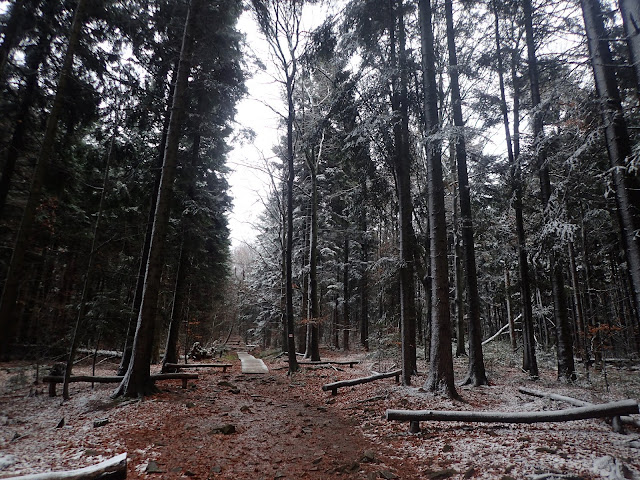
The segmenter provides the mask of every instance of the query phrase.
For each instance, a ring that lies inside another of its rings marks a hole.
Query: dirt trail
[[[128,452],[128,478],[193,479],[320,479],[337,476],[358,479],[391,478],[419,478],[416,472],[384,448],[375,445],[362,434],[357,420],[341,414],[331,407],[335,400],[319,389],[328,375],[321,370],[305,370],[291,378],[282,366],[265,375],[247,375],[240,373],[240,362],[236,360],[230,373],[225,374],[212,369],[200,369],[200,378],[183,391],[179,381],[159,383],[161,392],[143,401],[111,400],[108,395],[114,386],[99,385],[92,391],[88,385],[72,384],[72,399],[61,406],[59,398],[48,398],[44,392],[36,397],[16,396],[10,404],[2,403],[17,438],[9,440],[6,455],[12,455],[18,462],[0,473],[0,478],[17,469],[16,473],[40,472],[49,468],[58,470],[88,465],[122,452]],[[24,404],[36,402],[35,412],[28,414]],[[107,419],[106,425],[96,428],[93,421]],[[57,429],[55,425],[64,416],[65,426]],[[33,436],[39,437],[38,445],[32,445]]]

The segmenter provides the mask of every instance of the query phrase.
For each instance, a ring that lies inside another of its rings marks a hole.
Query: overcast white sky
[[[233,210],[229,216],[229,224],[231,232],[232,249],[246,242],[251,243],[257,233],[254,226],[263,210],[261,199],[265,197],[268,187],[269,178],[262,170],[264,163],[263,157],[273,157],[272,150],[282,133],[279,129],[279,116],[273,111],[284,112],[284,104],[282,100],[282,85],[276,82],[269,74],[250,67],[250,74],[254,75],[246,83],[248,94],[237,106],[236,120],[238,129],[251,128],[256,134],[254,143],[249,145],[236,142],[229,156],[228,165],[233,171],[228,178],[234,205]],[[251,12],[245,10],[238,23],[239,30],[246,35],[251,50],[269,68],[274,68],[270,59],[268,48],[253,19]],[[305,7],[302,30],[308,31],[317,26],[326,18],[328,11],[334,12],[342,2],[336,2],[332,5],[314,5]]]
[[[227,164],[232,171],[228,178],[230,186],[230,192],[233,197],[233,210],[229,216],[229,225],[231,232],[232,249],[246,242],[251,243],[257,233],[254,226],[263,210],[261,199],[266,195],[268,178],[262,171],[263,157],[272,157],[272,148],[278,139],[278,116],[272,109],[280,109],[282,104],[280,97],[281,87],[268,74],[252,68],[249,73],[253,76],[246,81],[248,95],[237,104],[236,132],[244,128],[251,128],[257,134],[253,143],[235,142]],[[244,12],[238,24],[239,30],[245,34],[252,50],[261,57],[266,54],[266,46],[250,13]]]

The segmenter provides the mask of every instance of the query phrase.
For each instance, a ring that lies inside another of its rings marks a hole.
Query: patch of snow
[[[594,459],[592,471],[601,476],[601,478],[608,480],[640,480],[640,473],[636,470],[626,465],[618,459],[608,455]]]
[[[8,454],[0,453],[0,471],[5,469],[15,464],[16,462],[16,458],[12,455]]]

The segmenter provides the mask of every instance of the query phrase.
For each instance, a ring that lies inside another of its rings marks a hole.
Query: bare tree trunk
[[[514,143],[512,143],[504,83],[503,65],[501,43],[499,31],[499,18],[494,2],[496,53],[498,61],[498,70],[501,100],[501,106],[509,163],[511,167],[514,196],[514,208],[516,216],[516,228],[518,244],[518,257],[521,291],[521,296],[523,319],[523,370],[528,371],[531,377],[538,378],[537,360],[535,354],[535,344],[529,275],[529,268],[528,264],[522,207],[522,176],[519,158],[519,88],[515,70],[512,64],[512,74],[514,82]]]
[[[178,362],[178,340],[180,332],[181,317],[188,301],[188,283],[192,262],[193,238],[192,225],[189,225],[189,221],[182,218],[182,239],[174,292],[173,302],[164,356],[162,362],[162,372],[165,373],[166,365]],[[195,130],[190,154],[191,158],[191,167],[187,175],[189,175],[187,193],[188,198],[195,200],[196,192],[197,170],[200,160],[201,131],[199,124]],[[202,119],[203,105],[203,99],[200,94],[197,104],[198,117]]]
[[[152,352],[154,327],[157,311],[157,306],[163,262],[163,250],[170,213],[170,205],[177,164],[177,157],[186,101],[186,95],[191,67],[191,60],[193,45],[193,32],[197,17],[198,8],[201,0],[191,0],[185,23],[180,59],[174,93],[172,109],[162,170],[162,175],[157,202],[141,307],[134,339],[132,355],[129,367],[120,385],[113,395],[118,396],[139,397],[152,392],[154,388],[150,375],[150,363]]]
[[[80,0],[75,11],[62,67],[59,76],[53,103],[47,119],[46,127],[39,154],[33,174],[29,197],[22,218],[16,239],[4,286],[2,297],[0,301],[0,329],[3,333],[0,343],[0,359],[8,357],[10,344],[20,320],[17,316],[15,310],[19,287],[23,272],[24,260],[28,245],[28,241],[35,219],[36,210],[39,204],[49,160],[55,141],[58,124],[58,118],[62,110],[64,98],[72,69],[74,55],[80,39],[87,4],[87,0]]]
[[[318,229],[318,200],[317,177],[317,169],[321,154],[322,148],[322,143],[321,141],[320,151],[314,165],[310,165],[312,189],[311,198],[311,222],[310,245],[309,278],[309,287],[311,316],[308,320],[310,325],[309,332],[310,336],[309,343],[310,349],[307,353],[310,357],[312,361],[320,361],[319,344],[319,323],[320,312],[317,271]]]
[[[632,283],[632,297],[637,318],[636,322],[640,321],[640,269],[640,236],[636,235],[640,228],[640,180],[633,172],[629,171],[629,162],[632,157],[631,145],[615,75],[615,69],[610,67],[613,63],[607,35],[604,28],[601,9],[598,0],[581,0],[581,4],[597,92],[600,99],[601,111],[604,126],[607,149],[610,162],[619,222],[622,230],[621,240],[624,250],[629,273]]]
[[[131,352],[135,331],[135,327],[139,315],[142,298],[146,270],[151,242],[153,225],[157,202],[158,193],[162,174],[162,165],[167,141],[171,112],[170,110],[173,103],[174,88],[170,88],[167,103],[167,107],[164,119],[161,138],[156,159],[154,166],[157,171],[152,192],[150,198],[150,203],[145,232],[145,239],[142,247],[134,295],[125,338],[125,344],[123,350],[123,356],[117,371],[118,375],[123,375],[127,372],[131,356]],[[170,85],[175,85],[177,74],[177,65],[172,71]]]
[[[350,295],[349,282],[349,238],[347,229],[345,227],[345,233],[343,253],[344,253],[343,274],[343,294],[344,298],[343,313],[343,350],[348,352],[349,348],[350,322],[349,295]]]
[[[411,168],[411,159],[409,145],[408,128],[407,60],[405,46],[404,8],[403,1],[399,0],[397,10],[392,16],[389,28],[391,49],[391,65],[398,65],[400,76],[394,75],[392,80],[391,97],[392,107],[398,118],[393,127],[395,146],[395,167],[398,202],[399,234],[400,264],[400,313],[402,368],[403,372],[402,379],[404,385],[411,385],[411,375],[416,373],[415,316],[414,252],[412,227]],[[397,41],[398,57],[396,61],[396,22],[398,37]],[[396,10],[391,4],[391,11]]]
[[[103,207],[107,189],[112,152],[118,128],[118,118],[119,112],[116,112],[116,117],[114,128],[107,155],[102,188],[100,195],[99,204],[93,231],[92,239],[84,281],[75,325],[72,335],[72,339],[64,373],[63,392],[63,399],[69,400],[69,379],[72,373],[74,359],[78,344],[79,336],[79,331],[84,320],[86,312],[86,304],[94,274],[94,270],[93,266],[96,252],[99,229],[102,218]]]
[[[504,276],[505,280],[505,295],[506,307],[507,319],[509,326],[510,340],[513,353],[517,350],[517,346],[515,328],[515,323],[513,317],[511,302],[511,289],[509,269],[505,266]]]
[[[426,390],[435,392],[440,391],[451,397],[458,397],[454,382],[453,361],[452,357],[447,250],[447,239],[444,196],[444,189],[441,158],[440,142],[434,138],[439,129],[437,98],[437,87],[435,77],[435,59],[433,33],[431,19],[432,14],[430,0],[419,0],[420,17],[425,118],[426,128],[427,170],[429,189],[428,201],[429,211],[431,268],[433,288],[432,292],[431,343],[431,358],[429,375],[424,387]]]
[[[460,90],[458,69],[453,22],[452,4],[451,0],[445,0],[445,8],[451,84],[451,100],[455,127],[460,130],[456,134],[455,145],[460,200],[461,228],[463,247],[463,255],[467,295],[469,306],[468,310],[469,324],[469,362],[468,375],[463,383],[478,386],[488,384],[482,350],[482,328],[480,314],[480,297],[478,292],[471,199],[467,167],[467,158]]]
[[[541,100],[538,69],[532,21],[533,12],[531,0],[523,0],[523,5],[528,64],[533,114],[533,131],[535,148],[540,184],[543,208],[543,217],[548,221],[548,212],[551,196],[551,184],[547,159],[543,149],[538,146],[542,144],[544,134],[542,112],[540,112]],[[551,282],[552,286],[557,343],[558,377],[572,382],[576,378],[571,330],[567,313],[567,303],[564,285],[563,270],[559,257],[550,249],[549,257]]]

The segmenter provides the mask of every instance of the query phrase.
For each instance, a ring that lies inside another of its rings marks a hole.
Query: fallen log
[[[541,398],[546,398],[567,403],[580,407],[594,405],[593,403],[553,393],[549,393],[527,388],[523,387],[519,387],[519,392],[529,395]],[[640,428],[640,420],[625,415],[618,418],[623,424],[632,425]],[[614,423],[614,429],[616,428]]]
[[[396,370],[394,371],[371,375],[371,376],[335,382],[323,385],[322,388],[323,391],[327,391],[331,390],[332,395],[337,395],[337,389],[344,387],[357,385],[374,381],[386,378],[395,377],[397,382],[399,381],[399,377],[402,371],[400,370]]]
[[[490,423],[533,423],[550,422],[571,421],[602,417],[612,417],[631,414],[639,412],[638,403],[634,400],[623,400],[599,405],[592,405],[570,409],[554,411],[532,412],[507,412],[485,411],[461,411],[413,410],[394,410],[390,409],[386,411],[386,420],[411,421],[411,432],[419,431],[418,421],[452,421]]]
[[[103,478],[109,478],[109,480],[120,480],[126,478],[127,454],[123,453],[95,465],[74,470],[44,473],[10,477],[4,480],[91,480]]]
[[[102,376],[78,375],[69,377],[69,383],[89,382],[94,383],[120,383],[124,376]],[[177,379],[182,380],[182,388],[187,388],[187,381],[189,380],[198,379],[198,373],[161,373],[159,374],[153,374],[150,376],[153,381]],[[47,375],[42,378],[42,383],[49,383],[49,396],[56,397],[56,387],[58,383],[64,383],[64,376],[54,375]]]

